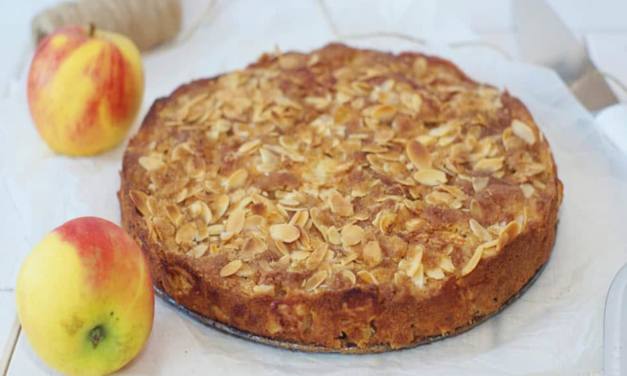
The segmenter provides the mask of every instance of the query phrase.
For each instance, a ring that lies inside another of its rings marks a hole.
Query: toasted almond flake
[[[405,91],[400,94],[401,103],[415,114],[419,113],[421,111],[422,103],[422,98],[419,94],[412,92]]]
[[[184,188],[178,192],[177,193],[174,197],[175,204],[176,203],[180,203],[184,201],[188,196],[188,189],[186,188]]]
[[[420,264],[416,272],[412,278],[412,281],[416,287],[420,288],[424,288],[425,284],[424,265]]]
[[[261,284],[262,285],[257,285],[253,286],[253,293],[256,295],[274,295],[275,290],[275,286],[273,285]]]
[[[155,171],[163,167],[165,165],[164,164],[161,158],[153,155],[149,156],[144,156],[140,157],[138,161],[141,166],[147,171]]]
[[[503,157],[496,157],[492,158],[487,158],[479,160],[474,166],[474,171],[486,173],[494,173],[498,171],[503,167],[503,163],[504,159]]]
[[[446,272],[451,273],[455,272],[455,267],[450,256],[447,254],[440,259],[439,267]]]
[[[375,276],[370,272],[365,270],[361,270],[357,272],[357,277],[365,283],[367,284],[371,284],[378,285],[379,283]]]
[[[464,276],[470,273],[475,269],[482,257],[483,252],[484,248],[480,244],[475,250],[473,254],[469,260],[464,266],[461,271],[461,275]]]
[[[241,168],[233,172],[226,180],[224,184],[225,188],[230,190],[242,187],[245,184],[248,177],[248,173],[245,169]]]
[[[518,221],[515,220],[510,222],[504,227],[503,227],[499,233],[498,240],[498,248],[501,249],[508,243],[512,241],[521,231],[521,227]]]
[[[377,266],[382,260],[382,252],[379,244],[375,239],[374,241],[370,241],[364,246],[363,253],[363,257],[366,264],[371,268]]]
[[[266,242],[261,239],[254,237],[247,239],[242,248],[243,251],[248,252],[249,252],[254,255],[259,254],[263,252],[267,249],[267,245]]]
[[[346,269],[344,269],[340,271],[340,275],[350,283],[351,285],[352,286],[356,284],[356,277],[354,273],[350,270]]]
[[[202,243],[192,247],[192,248],[187,254],[192,257],[197,258],[199,258],[203,256],[207,251],[209,247],[209,243]]]
[[[430,154],[424,146],[419,142],[415,140],[410,140],[406,145],[405,151],[409,160],[410,160],[416,169],[427,169],[431,168],[432,163]]]
[[[424,250],[424,247],[420,245],[416,245],[410,248],[405,258],[399,262],[399,269],[404,271],[409,277],[413,277],[415,275],[422,263],[422,258]]]
[[[190,149],[190,144],[186,142],[187,143],[182,143],[177,145],[172,151],[170,155],[170,159],[175,161],[178,160],[184,160],[187,158],[191,155],[193,155],[193,152],[191,148]]]
[[[306,259],[310,256],[311,252],[303,250],[297,250],[290,253],[290,257],[292,261],[298,262],[302,261]]]
[[[213,216],[211,211],[206,203],[202,201],[198,200],[189,205],[189,211],[193,218],[198,217],[202,219],[205,224],[210,224],[213,220]]]
[[[447,178],[445,173],[439,170],[431,169],[422,169],[413,174],[413,177],[418,183],[429,186],[435,186],[443,184],[447,182]]]
[[[239,208],[232,211],[229,216],[225,224],[225,231],[230,234],[235,235],[241,232],[243,228],[245,220],[245,209]]]
[[[522,192],[524,197],[528,199],[529,198],[530,198],[534,195],[535,191],[535,189],[532,185],[528,184],[523,184],[519,186]]]
[[[483,248],[482,255],[482,259],[483,259],[494,256],[498,253],[499,249],[498,245],[499,239],[494,239],[494,240],[484,243],[479,246]]]
[[[180,227],[177,231],[175,236],[175,240],[177,244],[191,244],[196,236],[197,232],[196,226],[194,222],[190,222]]]
[[[341,238],[339,230],[334,226],[331,226],[327,228],[326,236],[328,240],[331,244],[340,245],[341,243]]]
[[[279,203],[280,203],[287,206],[296,206],[301,204],[301,195],[297,193],[291,192],[289,192],[282,197],[280,198]]]
[[[324,270],[319,270],[304,282],[303,288],[308,291],[312,291],[318,287],[325,281],[328,276],[328,271]]]
[[[224,194],[222,194],[217,197],[214,202],[214,210],[215,216],[214,220],[220,219],[226,212],[229,206],[230,200],[229,196]]]
[[[239,269],[243,266],[243,262],[241,260],[237,259],[228,263],[220,270],[219,275],[222,277],[228,277],[237,273]]]
[[[511,124],[512,130],[515,135],[526,142],[527,144],[532,145],[536,142],[536,137],[531,127],[525,123],[517,119],[514,119]]]
[[[353,246],[361,242],[364,238],[365,234],[364,230],[359,226],[348,224],[342,227],[341,234],[341,238],[343,246]]]
[[[479,192],[486,188],[489,182],[489,178],[487,177],[473,177],[472,179],[472,183],[473,189],[475,192]]]
[[[315,249],[310,255],[307,259],[305,265],[307,269],[312,270],[317,269],[320,264],[327,254],[328,250],[328,245],[322,244]]]
[[[289,243],[296,241],[300,236],[300,232],[297,226],[290,224],[276,224],[270,226],[270,234],[273,239],[284,242]]]
[[[145,193],[141,191],[137,190],[131,190],[129,193],[129,197],[141,214],[145,217],[151,215],[153,211],[149,203],[149,196]]]
[[[392,106],[383,104],[385,105],[377,105],[370,107],[366,108],[363,112],[365,116],[371,117],[379,121],[386,122],[392,120],[396,113],[397,109]]]
[[[286,244],[282,241],[278,240],[273,240],[276,250],[278,250],[281,256],[285,256],[289,255],[289,249]]]
[[[430,278],[432,279],[439,280],[444,279],[445,275],[442,269],[438,267],[436,268],[435,268],[427,270],[425,274]]]
[[[377,227],[380,231],[384,233],[388,233],[393,225],[396,219],[396,214],[387,210],[383,210],[378,212],[373,221],[373,225]]]
[[[302,227],[305,227],[309,219],[309,212],[306,210],[300,210],[293,213],[291,220],[290,218],[289,224]]]
[[[488,231],[478,222],[474,219],[473,218],[469,219],[469,226],[474,235],[481,240],[485,242],[492,240],[492,236],[489,231]]]
[[[219,235],[224,231],[224,225],[222,224],[215,224],[207,227],[207,228],[209,235],[214,235],[212,236]]]
[[[261,140],[257,139],[255,139],[250,141],[246,142],[240,146],[237,153],[240,155],[243,155],[253,151],[257,149],[261,144]]]
[[[354,213],[352,204],[338,192],[335,190],[329,191],[329,205],[333,213],[335,213],[343,217],[348,217],[353,215]]]

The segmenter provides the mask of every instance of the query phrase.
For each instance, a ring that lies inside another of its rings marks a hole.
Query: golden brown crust
[[[170,119],[168,113],[205,92],[213,92],[218,78],[194,81],[177,89],[169,98],[156,100],[143,123],[140,132],[132,139],[124,156],[121,188],[119,194],[123,226],[139,243],[149,259],[155,284],[181,304],[206,317],[254,334],[284,341],[339,349],[353,346],[362,349],[407,347],[428,337],[453,333],[496,311],[511,297],[516,294],[548,259],[553,243],[562,189],[549,148],[524,105],[506,93],[494,96],[494,89],[472,81],[447,60],[410,53],[395,56],[372,51],[356,50],[340,45],[330,45],[309,55],[291,54],[263,57],[248,69],[269,70],[285,65],[288,69],[316,69],[299,67],[304,56],[310,62],[319,54],[322,67],[317,71],[336,71],[360,58],[370,63],[426,65],[426,81],[391,72],[386,78],[409,83],[422,97],[418,111],[407,116],[431,127],[450,123],[456,116],[468,121],[468,108],[492,105],[472,102],[484,97],[464,93],[482,93],[499,103],[472,118],[486,117],[480,137],[495,139],[494,156],[504,155],[500,169],[486,173],[463,165],[446,167],[444,161],[432,161],[436,170],[446,172],[447,184],[442,183],[438,174],[415,173],[431,169],[420,166],[420,155],[404,145],[409,161],[417,166],[407,166],[420,190],[415,196],[406,191],[402,193],[421,205],[413,212],[382,207],[397,212],[393,227],[399,236],[383,231],[374,216],[384,211],[372,201],[360,206],[360,197],[352,200],[352,208],[335,208],[326,195],[318,201],[309,201],[309,208],[331,206],[337,217],[351,217],[359,207],[367,206],[367,220],[352,221],[367,231],[355,246],[344,243],[336,246],[329,238],[328,227],[302,226],[294,236],[310,231],[339,256],[355,252],[358,259],[350,263],[351,278],[343,278],[343,270],[331,261],[324,261],[325,266],[301,269],[298,263],[291,269],[263,273],[258,259],[241,260],[239,248],[226,252],[206,250],[205,244],[229,245],[233,234],[208,235],[207,240],[184,243],[183,224],[172,221],[165,224],[178,230],[166,239],[159,235],[157,206],[182,197],[159,201],[159,188],[149,186],[147,161],[138,161],[154,152],[156,144],[180,137],[173,145],[183,143],[192,131],[163,132]],[[322,73],[313,75],[318,84],[307,83],[300,93],[293,87],[282,87],[291,99],[322,95],[336,80]],[[218,195],[233,194],[214,190],[213,194],[181,198],[188,209],[199,198],[214,209]],[[459,202],[442,202],[428,198],[441,187],[455,193],[461,191]],[[433,159],[442,149],[450,153],[450,147],[420,136],[416,140],[429,147]],[[228,179],[245,162],[221,159],[226,175],[214,179]],[[272,199],[276,190],[260,173],[247,185],[268,190]],[[463,235],[462,244],[447,248],[443,229]],[[428,231],[402,228],[415,217],[427,222]],[[337,180],[333,189],[340,193],[339,206],[348,193],[346,181]],[[287,263],[296,249],[291,244],[290,233],[274,228],[287,241]],[[403,254],[395,255],[390,241],[398,238],[405,243]],[[451,90],[457,84],[465,88],[443,100],[449,107],[440,104],[444,90]],[[471,127],[462,122],[459,142],[464,142]],[[439,246],[427,245],[421,232],[441,241]],[[365,250],[370,241],[379,244],[379,255]],[[419,269],[406,266],[418,252]],[[240,274],[243,265],[251,265],[256,274]],[[270,265],[277,265],[286,259],[269,255]],[[304,173],[290,164],[281,171]],[[390,194],[372,189],[369,196],[376,197]],[[219,222],[234,217],[232,207]],[[394,151],[401,147],[389,144],[386,151]],[[391,126],[397,131],[404,126],[398,122]],[[217,223],[213,212],[207,223]],[[313,281],[317,273],[323,277],[321,282]],[[265,232],[271,223],[280,224],[281,220],[271,219]],[[224,156],[231,150],[216,150]],[[255,177],[256,167],[247,173]],[[312,159],[315,154],[314,149],[308,149]],[[392,189],[400,184],[386,183]]]

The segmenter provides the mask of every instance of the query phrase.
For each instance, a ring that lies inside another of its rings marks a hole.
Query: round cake
[[[149,260],[154,284],[181,305],[198,314],[244,332],[274,340],[332,351],[370,352],[407,347],[433,337],[454,334],[496,312],[522,289],[547,261],[553,245],[562,190],[549,146],[524,104],[506,92],[473,81],[449,61],[412,52],[392,54],[332,44],[307,54],[291,52],[265,55],[246,69],[188,83],[153,104],[139,131],[130,142],[124,156],[119,195],[123,226],[138,242]]]

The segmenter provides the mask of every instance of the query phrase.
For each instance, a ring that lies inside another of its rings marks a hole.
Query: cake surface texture
[[[396,55],[332,44],[306,54],[293,52],[265,55],[246,69],[188,83],[153,104],[138,133],[131,139],[124,156],[119,195],[123,227],[137,240],[149,260],[155,285],[191,311],[242,331],[275,340],[333,350],[363,352],[403,348],[435,336],[454,334],[502,308],[548,260],[553,246],[562,191],[549,145],[523,103],[508,93],[473,81],[448,60],[409,52]]]

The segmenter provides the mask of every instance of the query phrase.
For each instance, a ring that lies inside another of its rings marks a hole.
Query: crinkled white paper
[[[138,359],[125,369],[126,374],[168,375],[243,374],[299,375],[422,374],[448,375],[455,374],[501,375],[552,374],[573,375],[599,373],[602,368],[602,337],[604,301],[612,277],[627,260],[627,169],[623,157],[600,136],[590,115],[575,100],[555,74],[543,68],[509,62],[494,52],[478,49],[451,50],[433,45],[424,48],[395,39],[370,39],[350,44],[394,51],[419,50],[451,58],[474,79],[507,89],[526,103],[551,144],[565,190],[555,248],[547,267],[535,284],[516,302],[499,315],[465,334],[415,349],[376,355],[355,356],[296,353],[247,342],[202,326],[158,300],[154,329],[148,345]],[[39,139],[29,118],[23,87],[21,83],[14,87],[9,98],[0,102],[0,152],[2,156],[0,163],[0,230],[2,234],[2,262],[14,265],[0,280],[3,287],[12,287],[18,262],[48,230],[75,216],[96,215],[119,221],[119,210],[116,196],[123,147],[95,158],[72,159],[54,155]],[[219,4],[208,21],[188,40],[180,45],[155,51],[145,56],[146,87],[143,114],[155,98],[169,94],[180,83],[245,66],[263,52],[274,48],[308,50],[321,46],[334,38],[316,1],[235,1]],[[433,1],[398,2],[394,11],[375,8],[380,14],[371,13],[367,5],[332,11],[337,23],[362,28],[369,22],[374,31],[380,25],[401,25],[414,19],[419,22],[424,19],[421,10],[430,11]],[[29,350],[16,352],[12,368],[38,373],[48,372]],[[408,31],[436,34],[440,23],[432,21],[425,31],[421,25]]]

